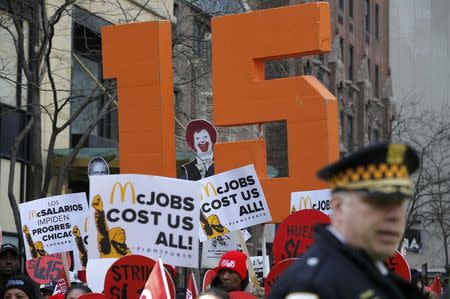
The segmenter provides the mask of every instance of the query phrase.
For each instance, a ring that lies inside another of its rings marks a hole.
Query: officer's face
[[[348,197],[345,200],[339,196],[333,199],[333,224],[344,237],[347,243],[352,246],[363,249],[375,260],[382,260],[394,254],[396,249],[400,242],[406,220],[404,206],[404,200],[385,200],[383,201],[370,198],[364,198],[360,195],[356,193],[348,193]]]

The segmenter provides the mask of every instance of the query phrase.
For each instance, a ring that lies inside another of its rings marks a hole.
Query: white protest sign
[[[22,224],[23,235],[26,245],[26,254],[27,260],[45,255],[69,251],[73,251],[74,255],[74,270],[80,270],[85,268],[87,261],[86,238],[87,236],[84,231],[85,222],[88,215],[88,207],[85,193],[74,193],[44,198],[20,204],[19,207]]]
[[[206,241],[202,243],[202,251],[201,268],[213,268],[217,266],[222,255],[228,251],[237,250],[242,250],[240,244],[236,238],[234,233],[229,233]],[[245,241],[251,237],[250,233],[246,230],[242,230],[241,232]]]
[[[331,217],[332,212],[331,207],[331,189],[322,189],[320,190],[316,190],[296,192],[291,192],[291,214],[297,211],[307,209],[314,209],[322,212]]]
[[[202,229],[199,232],[200,240],[203,241],[241,229],[262,223],[271,221],[271,215],[259,181],[253,165],[248,165],[243,167],[225,172],[200,180],[202,197],[201,198],[201,211],[200,220]]]
[[[94,259],[89,259],[86,269],[86,275],[87,283],[90,289],[95,293],[102,293],[104,290],[104,285],[106,274],[110,267],[114,262],[118,260],[117,258],[96,258]]]
[[[161,258],[167,263],[175,266],[192,267],[197,267],[198,247],[198,224],[200,190],[197,182],[155,176],[139,175],[105,175],[103,176],[90,176],[90,209],[88,230],[89,236],[89,258],[118,258],[131,253],[147,256],[155,259]]]
[[[264,277],[268,277],[267,276],[270,271],[270,262],[269,257],[267,254],[265,257],[265,261],[264,270],[263,267],[263,256],[254,256],[250,257],[257,279],[261,287],[263,287],[263,281]]]

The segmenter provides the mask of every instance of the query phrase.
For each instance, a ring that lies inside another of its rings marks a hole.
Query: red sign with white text
[[[150,275],[155,265],[156,261],[148,257],[140,255],[135,254],[122,257],[112,264],[107,273],[105,278],[104,291],[106,298],[118,298],[137,299],[139,298]],[[166,276],[169,286],[169,290],[173,299],[175,296],[175,288],[169,273],[166,271]]]
[[[43,284],[60,279],[60,278],[64,271],[64,267],[62,257],[62,253],[53,254],[39,257],[32,259],[26,261],[26,267],[28,275],[36,282],[40,284]],[[71,262],[69,253],[67,254],[68,268],[70,268]]]
[[[304,210],[301,210],[290,215],[282,221],[275,235],[273,246],[274,261],[279,262],[286,259],[299,257],[314,242],[313,235],[313,226],[317,224],[326,224],[330,223],[330,218],[322,212],[311,209]]]

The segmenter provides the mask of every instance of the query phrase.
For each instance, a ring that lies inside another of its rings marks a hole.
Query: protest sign
[[[139,298],[150,275],[156,263],[156,261],[150,258],[140,255],[131,255],[125,256],[115,261],[108,270],[105,280],[104,287],[104,293],[107,298],[114,298],[118,297],[123,298],[135,299]],[[169,283],[169,290],[173,299],[175,292],[174,285]],[[169,273],[165,271],[167,281],[171,281]]]
[[[90,176],[90,201],[91,205],[88,229],[90,241],[88,246],[90,258],[118,258],[132,253],[139,254],[155,258],[161,257],[166,262],[172,265],[187,267],[197,267],[198,246],[198,224],[200,190],[197,182],[145,175],[111,175],[107,176]]]
[[[201,211],[200,220],[202,229],[198,233],[202,242],[209,239],[258,224],[268,222],[272,219],[259,181],[253,165],[249,165],[225,172],[200,180],[201,188]]]
[[[270,256],[266,255],[264,268],[263,265],[263,257],[261,256],[254,256],[250,257],[256,276],[258,282],[261,287],[265,286],[264,285],[264,277],[268,275],[270,268],[270,264],[269,257]],[[265,273],[262,271],[265,270]]]
[[[111,266],[118,259],[112,258],[105,258],[103,259],[97,258],[95,259],[89,259],[86,269],[86,277],[87,283],[93,292],[101,293],[104,289],[105,278],[107,272]]]
[[[241,250],[241,246],[236,238],[234,233],[231,233],[213,238],[202,243],[202,251],[201,268],[213,268],[217,266],[222,255],[228,251],[235,250]],[[241,231],[244,241],[247,241],[251,237],[250,233],[246,229]]]
[[[52,255],[43,256],[32,259],[26,261],[26,269],[29,276],[36,282],[40,284],[45,284],[59,279],[61,275],[64,271],[64,267],[62,257],[62,253],[50,254]],[[70,255],[66,254],[68,262],[68,268],[71,264],[70,259]]]
[[[22,223],[23,237],[26,242],[25,250],[27,260],[50,254],[64,252],[73,251],[74,255],[74,270],[80,270],[85,267],[87,262],[86,235],[80,228],[84,227],[86,218],[88,215],[88,207],[85,193],[75,193],[43,198],[20,204],[19,206],[21,219]]]
[[[394,273],[398,276],[404,279],[405,281],[410,282],[411,280],[411,274],[409,266],[407,262],[404,258],[400,253],[400,252],[396,251],[396,253],[391,257],[387,258],[384,262],[384,263],[386,267],[389,271]]]
[[[269,273],[264,283],[265,295],[267,297],[269,296],[270,292],[272,286],[283,272],[297,260],[299,259],[297,258],[290,258],[281,261],[272,267],[271,271]]]
[[[330,223],[330,218],[325,214],[316,210],[307,209],[309,210],[302,210],[288,216],[280,225],[275,235],[273,246],[274,261],[279,262],[285,259],[299,257],[313,242],[313,226],[317,224],[325,224]]]
[[[322,189],[320,190],[316,190],[296,192],[291,192],[291,214],[297,211],[307,209],[312,209],[320,211],[326,214],[326,215],[331,216],[332,212],[331,207],[331,189]]]

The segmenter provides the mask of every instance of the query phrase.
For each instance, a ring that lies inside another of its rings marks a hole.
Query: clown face
[[[194,132],[194,146],[196,150],[197,155],[201,155],[210,154],[212,151],[212,146],[213,146],[209,133],[204,129],[198,132]]]

